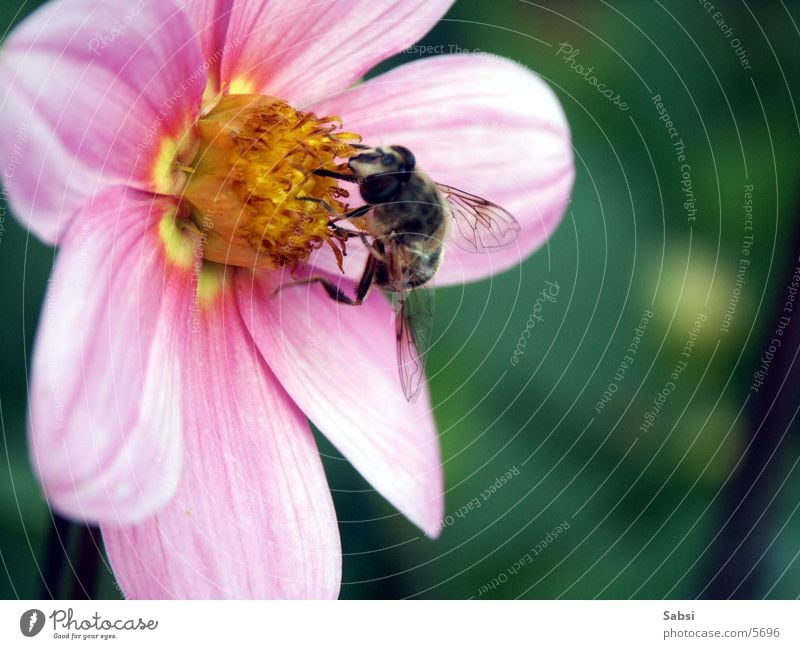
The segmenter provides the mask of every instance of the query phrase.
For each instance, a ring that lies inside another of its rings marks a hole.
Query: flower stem
[[[99,565],[102,547],[99,541],[99,529],[92,526],[83,526],[80,531],[77,542],[77,556],[75,562],[75,578],[72,584],[69,598],[74,599],[93,599],[95,595]]]
[[[72,526],[70,522],[55,513],[51,513],[51,519],[52,523],[48,539],[41,587],[39,597],[41,599],[58,599],[65,566],[68,559],[68,549],[69,537]]]

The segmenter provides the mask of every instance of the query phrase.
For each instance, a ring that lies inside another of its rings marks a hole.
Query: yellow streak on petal
[[[216,263],[205,261],[199,273],[197,287],[197,303],[204,308],[209,308],[221,293],[225,276],[224,269],[222,265]]]
[[[151,179],[153,184],[153,189],[156,193],[167,194],[173,194],[176,186],[175,171],[175,165],[179,149],[179,139],[168,137],[162,139],[160,147],[153,164]]]
[[[169,261],[182,268],[188,268],[192,266],[194,259],[192,242],[190,238],[177,224],[175,210],[171,210],[164,215],[159,223],[159,235],[165,249],[165,253]]]
[[[185,185],[188,169],[185,164],[195,156],[198,144],[196,140],[195,131],[191,121],[187,121],[183,128],[175,135],[165,135],[161,136],[158,149],[153,160],[150,177],[152,184],[152,192],[170,195],[179,195]]]
[[[244,77],[237,77],[231,81],[228,89],[228,93],[234,95],[240,94],[245,95],[256,93],[256,87],[253,81]]]

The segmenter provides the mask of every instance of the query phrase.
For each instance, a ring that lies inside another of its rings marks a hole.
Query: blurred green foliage
[[[514,59],[540,74],[558,94],[571,124],[578,172],[573,199],[562,225],[544,248],[517,269],[479,284],[437,291],[437,342],[428,368],[445,463],[448,517],[440,540],[428,541],[365,483],[325,440],[318,435],[339,515],[345,553],[342,598],[563,598],[696,597],[705,587],[714,558],[708,546],[721,526],[723,491],[734,475],[750,434],[741,411],[770,321],[770,302],[782,288],[781,261],[791,228],[796,228],[798,116],[791,89],[800,87],[798,3],[715,1],[746,53],[751,70],[744,69],[730,40],[700,3],[582,0],[538,2],[461,0],[423,42],[496,53]],[[5,216],[1,233],[0,396],[5,459],[0,470],[0,596],[28,598],[38,596],[39,574],[50,518],[30,469],[25,440],[27,367],[38,316],[54,254]],[[791,453],[782,459],[786,481],[773,502],[764,559],[757,565],[763,595],[794,598],[799,595],[800,481],[795,470],[797,428]],[[735,282],[742,238],[744,185],[754,185],[754,243],[741,298],[727,334],[719,330]],[[652,426],[643,434],[639,427],[674,368],[699,312],[707,316],[688,364]],[[676,152],[651,97],[659,94],[685,144],[697,209],[696,220],[689,223]],[[547,307],[517,367],[508,362],[545,280],[559,283],[559,297]],[[558,52],[561,42],[580,52],[574,58],[630,105],[623,112],[580,76]],[[654,313],[632,362],[619,382],[614,380],[644,312]],[[465,515],[456,515],[510,469],[519,473]],[[110,572],[103,571],[100,596],[117,597]],[[0,19],[7,25],[17,20],[16,9],[3,4]],[[521,567],[512,567],[549,537],[553,540]],[[618,388],[601,410],[595,408],[611,382]],[[401,54],[380,67],[384,70],[414,58]],[[570,527],[553,538],[553,530],[566,520]]]

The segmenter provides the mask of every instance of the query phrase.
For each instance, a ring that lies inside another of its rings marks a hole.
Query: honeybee
[[[348,160],[350,174],[318,169],[313,173],[357,184],[365,205],[339,216],[337,220],[364,217],[367,232],[344,230],[349,237],[360,237],[370,252],[353,298],[344,293],[326,277],[314,276],[301,283],[319,282],[331,298],[348,305],[360,305],[373,285],[390,294],[395,305],[398,366],[402,388],[407,399],[412,402],[417,396],[423,383],[425,357],[431,343],[433,316],[432,293],[424,287],[435,275],[443,259],[446,241],[470,252],[486,253],[515,244],[521,227],[509,212],[488,200],[434,181],[416,166],[414,154],[405,146],[369,147],[357,145],[362,151]]]

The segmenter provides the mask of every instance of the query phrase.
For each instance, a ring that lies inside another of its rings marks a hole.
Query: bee
[[[303,280],[303,284],[319,282],[333,300],[350,305],[360,305],[374,285],[391,295],[395,306],[398,366],[402,388],[409,402],[416,398],[423,383],[425,357],[431,344],[433,316],[432,293],[425,287],[440,267],[445,251],[445,243],[452,243],[469,252],[486,253],[513,245],[519,236],[520,225],[510,213],[492,202],[461,190],[435,182],[417,166],[414,154],[404,146],[371,147],[356,145],[362,151],[348,159],[349,174],[319,168],[315,174],[357,184],[365,204],[340,216],[336,220],[364,217],[366,232],[337,228],[348,237],[360,237],[370,252],[353,297],[348,296],[327,278],[316,276]]]

